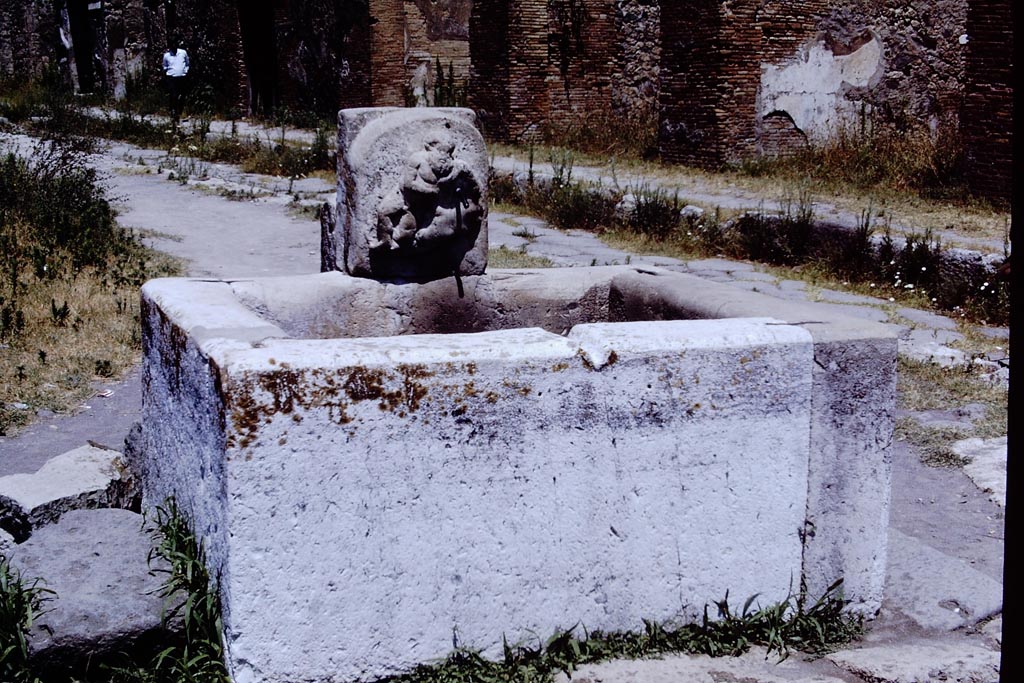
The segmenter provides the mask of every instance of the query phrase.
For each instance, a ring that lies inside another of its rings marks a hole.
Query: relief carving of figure
[[[454,156],[455,146],[450,140],[437,136],[426,139],[421,150],[414,151],[407,159],[397,186],[383,198],[378,208],[377,236],[370,246],[372,252],[403,250],[427,252],[450,243],[453,239],[464,236],[473,239],[481,225],[483,210],[480,204],[481,190],[467,164]]]

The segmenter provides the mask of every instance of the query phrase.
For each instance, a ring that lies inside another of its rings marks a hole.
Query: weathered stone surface
[[[133,496],[132,483],[125,475],[121,454],[117,451],[90,445],[86,445],[51,459],[34,474],[16,474],[0,477],[0,524],[20,541],[29,536],[33,529],[56,522],[66,511],[83,508],[125,507],[131,504]]]
[[[1002,642],[1003,621],[1001,616],[992,620],[983,626],[981,630],[984,635],[996,646],[1000,646]]]
[[[881,604],[885,574],[891,471],[890,452],[895,415],[896,337],[884,326],[850,317],[821,304],[812,305],[775,298],[686,275],[655,269],[622,273],[612,281],[612,315],[620,319],[720,318],[766,315],[802,326],[812,334],[815,342],[815,365],[808,506],[806,521],[804,576],[809,593],[820,596],[832,581],[843,577],[845,594],[857,610],[874,614]]]
[[[974,569],[966,562],[938,551],[916,539],[895,529],[890,529],[887,599],[889,605],[912,619],[925,629],[949,631],[974,624],[1000,612],[1002,608],[1002,584]]]
[[[970,438],[952,443],[952,450],[959,456],[971,459],[963,469],[979,488],[990,493],[990,499],[1005,509],[1007,485],[1007,436],[989,439]]]
[[[505,271],[464,279],[465,298],[456,298],[451,280],[421,286],[386,284],[336,273],[229,283],[169,280],[144,286],[146,454],[142,467],[150,501],[174,491],[206,540],[214,570],[225,574],[226,621],[236,674],[294,679],[300,659],[316,670],[372,678],[446,653],[455,627],[461,644],[490,648],[527,628],[542,634],[577,618],[590,628],[634,628],[643,617],[672,617],[683,603],[697,610],[727,586],[733,595],[763,592],[780,566],[779,598],[800,575],[814,593],[842,575],[858,610],[877,610],[884,571],[887,515],[896,340],[881,327],[746,293],[655,268],[608,267],[569,270]],[[790,334],[788,325],[727,321],[706,328],[679,318],[751,315],[768,310],[803,326],[815,341],[807,411],[800,404],[801,341],[782,353],[761,335]],[[758,537],[736,541],[751,484],[742,474],[757,470],[774,491],[757,500]],[[682,533],[680,551],[644,539],[639,510],[663,540]],[[756,567],[715,564],[743,546],[746,557],[762,556]],[[614,567],[621,550],[630,568],[590,577],[588,566]],[[531,330],[442,335],[432,334],[534,326],[569,337]],[[543,519],[545,523],[511,522],[495,506]],[[314,600],[318,614],[342,615],[313,621],[295,600]],[[779,430],[776,409],[808,423]],[[676,503],[700,496],[700,522]],[[697,563],[684,548],[721,545]],[[810,446],[805,466],[794,465],[796,442]],[[743,403],[743,423],[728,422],[735,400]],[[344,548],[346,555],[316,569],[332,548]],[[368,631],[344,626],[347,618],[379,625]],[[683,598],[667,575],[687,575]],[[310,655],[309,642],[332,642],[326,652]],[[743,329],[732,346],[715,333]],[[293,533],[296,526],[322,529],[316,537]],[[359,633],[345,645],[330,641],[340,633]],[[646,318],[676,319],[665,327],[642,322]],[[761,462],[761,446],[770,442],[771,462]],[[755,444],[743,441],[750,428],[759,433]],[[330,621],[330,635],[309,630]],[[672,608],[657,603],[664,587]],[[797,570],[787,559],[796,542]],[[545,589],[518,590],[523,581]],[[770,537],[770,555],[757,549]],[[773,379],[757,378],[770,366]]]
[[[485,144],[475,125],[475,115],[468,109],[423,108],[343,109],[339,114],[339,167],[337,220],[341,228],[343,253],[337,259],[349,274],[377,279],[424,281],[455,275],[481,275],[486,268],[487,246],[488,167]]]
[[[753,321],[717,321],[576,325],[568,338],[536,330],[358,339],[257,339],[270,321],[245,313],[182,305],[206,289],[231,292],[230,284],[165,282],[147,283],[147,454],[145,478],[149,501],[174,491],[207,539],[212,564],[224,574],[225,616],[235,674],[273,680],[334,675],[375,677],[445,654],[454,627],[462,643],[485,648],[560,626],[568,614],[593,628],[633,628],[645,617],[670,618],[686,603],[695,617],[702,604],[727,590],[785,597],[801,564],[811,371],[809,335],[798,328]],[[598,275],[563,273],[560,278],[598,282],[572,285],[576,298],[519,282],[551,279],[509,274],[503,306],[524,312],[518,323],[547,320],[552,308],[591,310],[585,295],[619,269],[594,269]],[[263,281],[262,286],[307,297],[291,285]],[[309,276],[343,288],[344,275]],[[294,533],[295,525],[320,529],[316,536]],[[328,619],[310,621],[305,615],[313,606]],[[361,289],[394,287],[357,279]],[[467,299],[482,285],[467,277]],[[386,326],[388,312],[369,304]],[[329,621],[330,635],[313,631]],[[331,644],[310,652],[311,641]]]
[[[26,578],[41,578],[44,586],[56,594],[48,601],[30,636],[30,650],[37,665],[44,669],[79,668],[92,660],[138,648],[156,647],[174,635],[160,624],[165,601],[158,594],[162,584],[162,575],[154,574],[146,561],[153,541],[143,529],[143,516],[126,510],[101,509],[68,511],[58,523],[41,529],[11,552],[12,561]],[[154,561],[153,569],[164,566]]]
[[[924,641],[903,644],[870,646],[854,650],[845,650],[830,654],[826,658],[845,670],[864,679],[879,683],[930,683],[934,681],[948,681],[952,683],[995,683],[999,678],[999,653],[976,645],[959,642]]]
[[[0,528],[0,554],[6,555],[13,547],[15,543],[13,536],[4,530]]]
[[[910,321],[916,325],[929,328],[954,331],[958,330],[958,326],[956,322],[948,317],[929,311],[905,307],[902,307],[896,310],[896,314]]]
[[[790,657],[780,663],[778,653],[768,654],[764,648],[756,647],[740,657],[722,657],[670,655],[660,659],[632,660],[616,660],[599,664],[590,664],[573,671],[571,679],[562,672],[555,676],[556,683],[640,683],[723,683],[727,682],[788,683],[843,683],[849,680],[833,665],[824,661],[806,662],[799,657]]]

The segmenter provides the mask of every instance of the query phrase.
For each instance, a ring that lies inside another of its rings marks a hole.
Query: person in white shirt
[[[185,79],[190,67],[188,54],[183,48],[179,47],[177,41],[168,42],[168,49],[163,55],[163,63],[162,67],[165,75],[165,81],[169,95],[171,115],[175,122],[180,118],[182,106],[182,96],[184,91]]]

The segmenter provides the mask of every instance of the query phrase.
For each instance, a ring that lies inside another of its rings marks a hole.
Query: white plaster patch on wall
[[[878,36],[874,35],[865,44],[848,54],[838,56],[819,38],[801,48],[795,60],[782,64],[762,64],[758,113],[760,119],[776,112],[786,112],[799,130],[810,139],[822,139],[843,125],[856,122],[862,104],[847,99],[844,94],[852,88],[868,88],[883,66],[883,46]]]

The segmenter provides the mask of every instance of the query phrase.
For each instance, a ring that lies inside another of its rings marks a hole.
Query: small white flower
[[[933,302],[937,302],[937,298],[934,298],[934,297],[930,300]]]
[[[926,267],[922,266],[921,269],[922,272],[926,272]]]
[[[870,288],[875,288],[876,286],[876,284],[874,283],[870,283]]]
[[[198,150],[198,147],[194,145],[189,145],[189,150],[194,152]]]
[[[890,263],[890,265],[895,265],[895,260],[891,260]]]
[[[890,302],[894,302],[895,300],[895,298],[893,297],[889,297],[888,301]]]
[[[914,285],[912,284],[908,284],[903,287],[906,289],[914,289]]]
[[[996,346],[995,349],[1001,351],[1003,350],[1003,347],[999,346]]]

